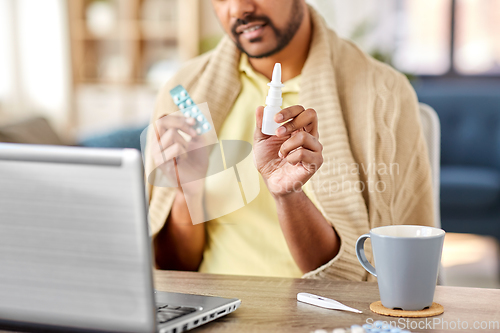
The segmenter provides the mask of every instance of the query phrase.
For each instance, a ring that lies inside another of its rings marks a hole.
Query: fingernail
[[[281,158],[283,158],[283,156],[281,152],[282,151],[278,151],[278,156]]]
[[[287,129],[283,126],[280,126],[277,130],[276,132],[278,136],[279,135],[285,134],[286,130]]]
[[[193,118],[188,118],[187,121],[190,125],[194,125],[195,123],[195,119]]]
[[[276,122],[282,122],[284,118],[283,114],[279,113],[277,114],[276,114],[275,118]]]

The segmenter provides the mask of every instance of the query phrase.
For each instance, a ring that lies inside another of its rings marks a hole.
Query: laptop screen
[[[1,144],[0,152],[0,320],[122,332],[154,332],[154,306],[151,271],[151,258],[146,216],[141,158],[137,151],[127,150],[122,151],[13,145]]]

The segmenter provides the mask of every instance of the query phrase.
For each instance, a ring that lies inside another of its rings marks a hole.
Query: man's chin
[[[249,58],[263,58],[271,55],[274,54],[275,47],[254,47],[257,45],[250,45],[252,46],[243,47],[241,48],[243,52],[247,54]]]

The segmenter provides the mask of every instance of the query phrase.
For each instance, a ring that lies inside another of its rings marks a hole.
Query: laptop
[[[242,301],[236,299],[155,291],[153,287],[152,258],[152,247],[147,220],[147,208],[141,155],[137,150],[129,149],[118,150],[0,143],[0,326],[33,328],[109,332],[144,332],[179,333],[204,324],[236,310]]]

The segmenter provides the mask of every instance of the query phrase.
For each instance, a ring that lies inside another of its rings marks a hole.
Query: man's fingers
[[[286,158],[287,162],[293,165],[297,165],[297,164],[301,163],[314,171],[315,171],[320,167],[323,162],[323,158],[321,153],[314,152],[303,148],[299,148],[289,154]]]
[[[283,157],[287,157],[290,153],[299,148],[303,148],[309,150],[313,152],[321,153],[323,148],[320,142],[314,137],[310,134],[304,131],[300,131],[295,134],[282,144],[280,148],[280,152]]]
[[[163,147],[163,150],[175,143],[179,143],[181,145],[186,149],[188,148],[189,142],[184,139],[178,132],[177,129],[169,129],[161,138],[161,147]]]
[[[178,129],[192,136],[192,137],[196,136],[196,131],[192,127],[196,122],[194,118],[188,118],[178,115],[168,115],[157,120],[154,124],[157,130],[160,137],[163,136],[164,133],[173,128]]]
[[[263,121],[263,117],[264,107],[262,106],[258,106],[256,110],[256,128],[260,130],[261,130]]]
[[[303,128],[313,135],[313,136],[318,137],[317,126],[317,115],[315,109],[308,109],[302,111],[291,120],[279,127],[276,132],[277,136],[281,137],[292,134],[294,132]]]
[[[283,109],[275,115],[275,118],[274,118],[277,123],[282,123],[294,118],[295,117],[304,111],[304,107],[300,105],[294,105]]]
[[[182,145],[178,143],[174,143],[174,144],[165,149],[162,153],[165,162],[168,161],[172,160],[173,158],[177,158],[181,155],[182,155],[188,152],[187,151]]]
[[[174,143],[178,142],[186,148],[190,144],[179,134],[177,129],[170,129],[160,137],[157,135],[155,138],[155,142],[151,144],[152,149],[152,153],[155,154],[162,151]]]
[[[182,155],[187,152],[185,148],[179,143],[175,143],[166,149],[153,155],[153,157],[156,167],[161,167],[161,170],[165,172],[167,176],[174,176],[170,174],[174,171],[177,179],[177,184],[179,184],[179,179],[176,160]]]
[[[254,133],[254,140],[257,141],[270,137],[267,135],[262,133],[262,129],[263,117],[264,108],[263,106],[259,106],[256,110],[256,127]]]

